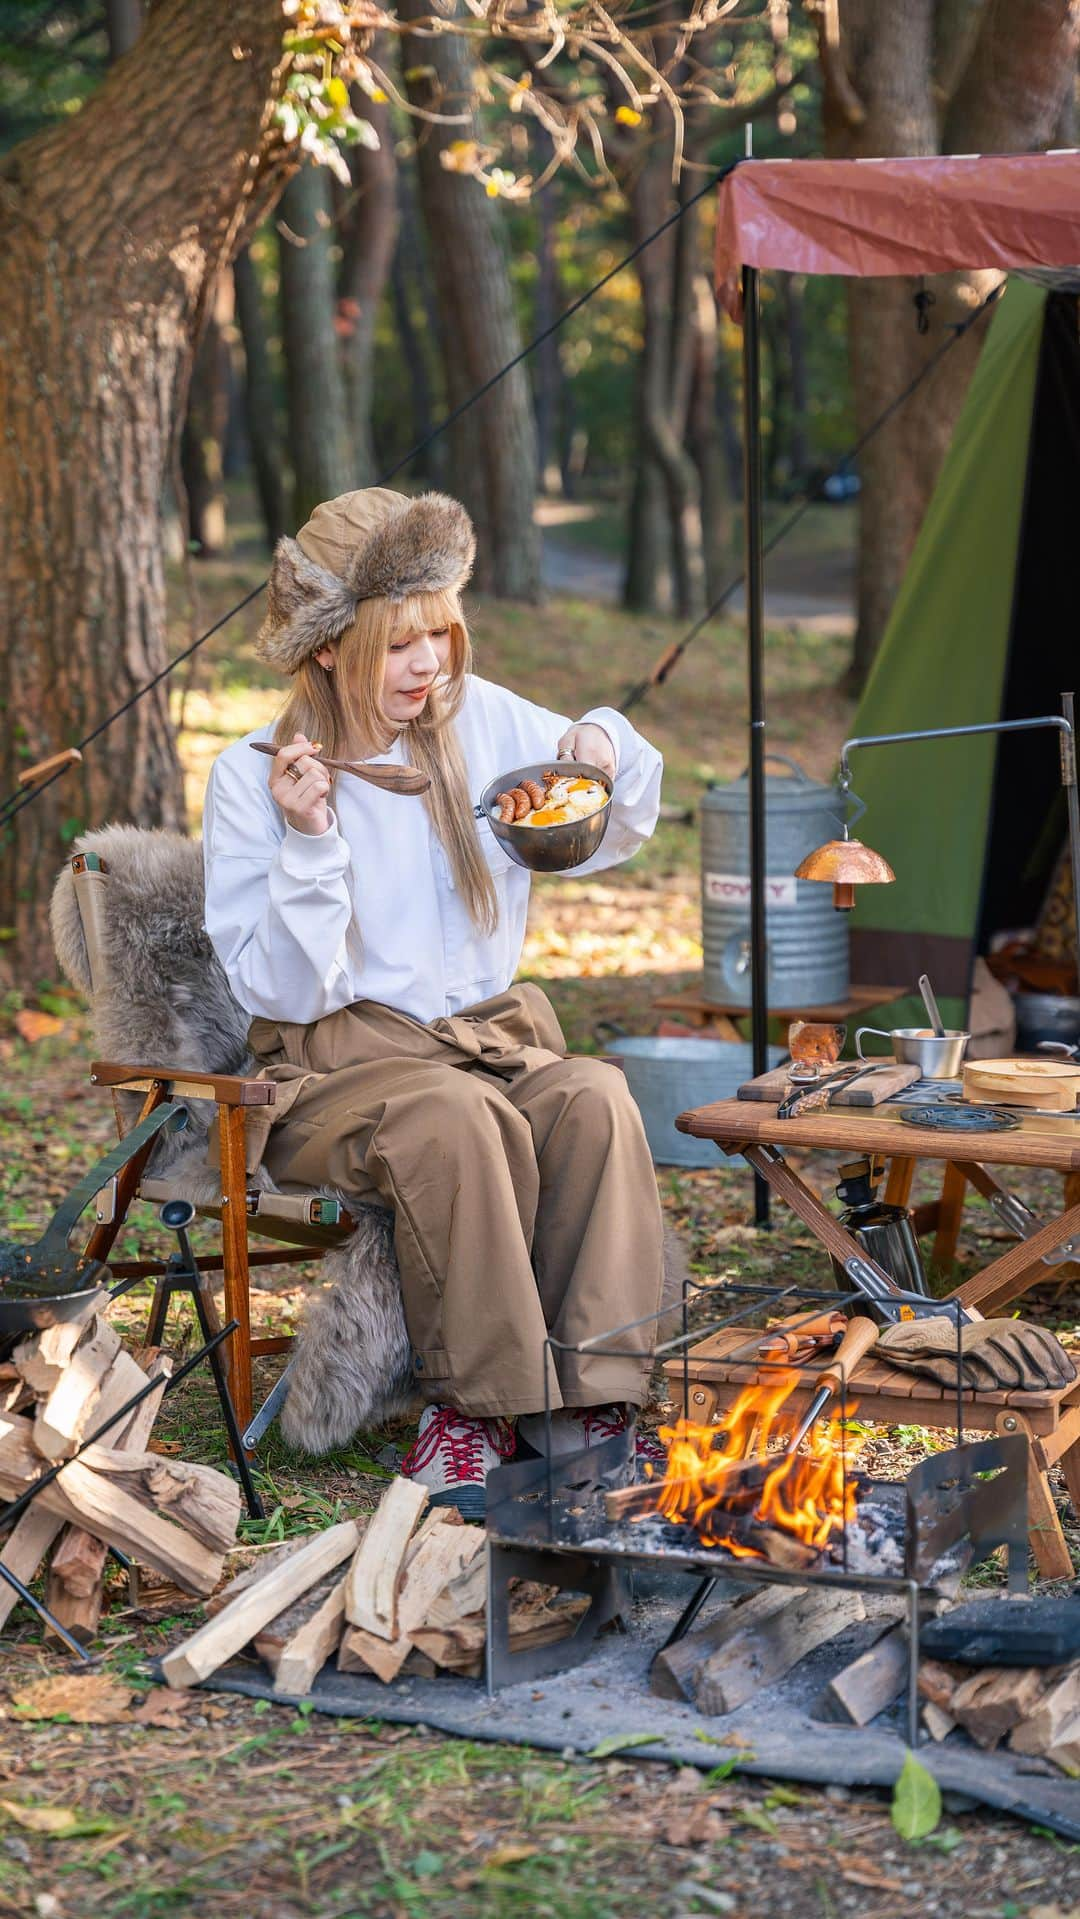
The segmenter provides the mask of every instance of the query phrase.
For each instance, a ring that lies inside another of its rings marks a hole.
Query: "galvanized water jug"
[[[783,754],[769,753],[765,758],[790,766],[792,777],[766,777],[766,823],[768,1000],[772,1006],[793,1008],[830,1004],[845,996],[849,983],[848,916],[833,910],[831,886],[794,879],[794,868],[811,850],[836,836],[843,809],[837,788],[813,781],[798,764]],[[710,785],[701,802],[702,904],[705,998],[747,1007],[751,1003],[749,780],[746,770],[734,782]]]

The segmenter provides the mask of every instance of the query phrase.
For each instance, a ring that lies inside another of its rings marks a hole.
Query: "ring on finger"
[[[294,764],[290,763],[285,769],[286,775],[295,782],[299,782],[303,776],[299,768]]]

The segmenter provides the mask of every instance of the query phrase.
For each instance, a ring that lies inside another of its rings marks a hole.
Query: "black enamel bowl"
[[[529,870],[548,873],[565,871],[580,865],[598,851],[611,817],[612,778],[592,764],[554,759],[519,768],[492,781],[483,792],[475,817],[485,819],[491,830],[515,863]],[[562,825],[532,827],[522,824],[504,824],[498,816],[497,796],[520,784],[524,778],[542,783],[547,771],[558,771],[567,778],[589,777],[603,786],[609,798],[606,804],[585,819]]]

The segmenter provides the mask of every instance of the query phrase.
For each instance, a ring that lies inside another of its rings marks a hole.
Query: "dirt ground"
[[[46,1719],[24,1696],[32,1682],[69,1670],[63,1655],[18,1608],[0,1640],[0,1912],[46,1919],[242,1915],[242,1919],[444,1919],[630,1919],[630,1915],[904,1919],[923,1913],[986,1919],[1063,1919],[1080,1914],[1080,1850],[1016,1822],[947,1801],[939,1827],[919,1844],[898,1837],[884,1794],[780,1785],[739,1775],[736,1754],[707,1774],[638,1761],[632,1752],[586,1762],[203,1693],[176,1696],[150,1685],[145,1662],[192,1629],[202,1615],[175,1592],[145,1581],[137,1607],[115,1575],[95,1672],[108,1680],[105,1724],[79,1724],[60,1703]],[[580,886],[554,881],[537,888],[523,970],[549,989],[573,1047],[594,1050],[606,1019],[648,1031],[656,994],[690,981],[700,965],[695,831],[676,817],[632,869]],[[110,1136],[111,1112],[86,1079],[92,1042],[85,1012],[54,989],[29,1005],[12,996],[0,1009],[0,1192],[11,1237],[34,1238],[51,1209]],[[479,608],[483,669],[551,702],[610,699],[663,648],[669,628],[563,600],[543,611]],[[751,1231],[746,1170],[720,1164],[701,1171],[659,1170],[660,1194],[701,1278],[823,1277],[820,1253],[789,1216],[767,1236]],[[285,1538],[370,1509],[410,1434],[406,1425],[360,1434],[346,1451],[315,1463],[289,1452],[273,1431],[259,1461],[266,1520],[246,1523],[230,1571]],[[692,805],[704,779],[738,772],[743,752],[739,635],[720,629],[640,716],[666,750],[674,809]],[[849,714],[835,686],[844,660],[841,640],[776,632],[769,651],[774,738],[824,773]],[[208,760],[227,740],[271,711],[276,694],[251,663],[250,630],[226,631],[187,692],[185,745],[195,821]],[[161,1447],[221,1466],[226,1455],[206,1380],[197,1373],[168,1401],[156,1434]],[[261,1268],[252,1315],[262,1330],[293,1328],[312,1275]],[[936,1441],[918,1428],[873,1433],[872,1469],[898,1475]],[[1032,1304],[1075,1347],[1077,1285],[1068,1275]],[[1000,1229],[981,1200],[967,1211],[960,1264],[987,1257]],[[250,570],[224,565],[203,583],[207,619],[250,584]],[[168,1238],[145,1207],[122,1234],[121,1255],[165,1245]],[[137,1343],[148,1303],[144,1293],[117,1304],[116,1323]],[[1036,1174],[1017,1183],[1032,1206],[1060,1204],[1059,1182]],[[180,1355],[194,1346],[191,1313],[176,1305],[168,1343]],[[28,1038],[27,1011],[62,1021],[55,1032]],[[836,1173],[824,1160],[809,1167],[824,1190]]]

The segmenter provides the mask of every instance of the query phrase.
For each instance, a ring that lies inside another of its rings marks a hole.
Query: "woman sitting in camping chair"
[[[258,652],[294,682],[278,721],[229,747],[213,766],[205,810],[206,926],[237,998],[253,1017],[249,1041],[263,1071],[283,1082],[264,1160],[275,1181],[335,1189],[391,1208],[416,1385],[427,1403],[404,1471],[470,1515],[482,1514],[485,1473],[525,1443],[543,1445],[545,1334],[574,1345],[659,1310],[662,1272],[661,1219],[654,1171],[640,1118],[621,1073],[599,1060],[568,1056],[555,1012],[538,986],[512,984],[523,946],[530,878],[473,812],[473,798],[498,774],[558,755],[594,764],[614,778],[611,821],[602,848],[580,871],[591,872],[629,858],[655,828],[662,759],[620,714],[604,707],[574,722],[474,676],[461,596],[475,557],[473,526],[461,505],[436,493],[413,500],[377,487],[328,501],[276,552]],[[549,1386],[553,1447],[573,1451],[623,1430],[644,1396],[653,1334],[648,1324],[615,1340],[621,1353],[557,1353]],[[406,797],[327,770],[315,754],[415,766],[431,777],[424,797]],[[278,750],[272,759],[249,749],[268,738]]]

